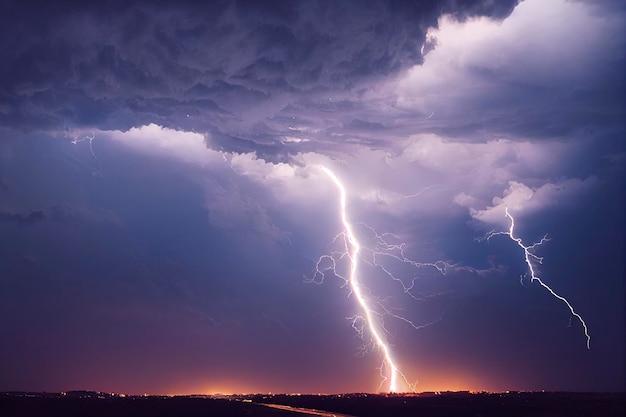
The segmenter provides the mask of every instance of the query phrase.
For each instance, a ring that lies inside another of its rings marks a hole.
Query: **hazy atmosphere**
[[[625,87],[626,5],[621,0],[429,1],[165,1],[49,2],[0,0],[0,390],[62,391],[76,389],[159,394],[278,392],[335,393],[392,391],[390,367],[371,327],[377,328],[401,375],[396,391],[489,390],[625,391],[626,341],[624,238],[626,143]],[[350,240],[340,213],[340,188],[324,167],[345,187],[346,216],[355,238]],[[359,302],[359,291],[370,309],[370,319]]]

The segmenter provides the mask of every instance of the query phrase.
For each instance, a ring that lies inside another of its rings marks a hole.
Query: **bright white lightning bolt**
[[[328,168],[321,166],[322,170],[331,178],[339,190],[340,194],[340,213],[344,232],[336,237],[336,239],[343,234],[347,252],[341,254],[341,257],[346,256],[350,259],[350,271],[349,278],[344,278],[355,296],[365,317],[353,317],[353,326],[360,335],[365,325],[368,329],[376,346],[382,352],[383,360],[381,367],[382,384],[389,379],[389,392],[397,392],[400,377],[412,390],[413,387],[399,369],[391,354],[390,348],[383,336],[385,329],[380,319],[374,316],[379,314],[372,308],[363,292],[363,287],[359,279],[358,268],[361,246],[353,231],[353,225],[349,222],[346,210],[346,189],[335,174]],[[390,255],[401,261],[410,262],[405,256],[401,245],[387,245],[389,249],[398,249],[401,255]],[[385,313],[402,320],[408,323],[416,329],[420,328],[407,319],[392,313],[379,302],[377,303]],[[317,262],[316,272],[323,275],[323,271],[320,271],[320,263],[322,259],[329,259],[332,264],[330,268],[334,271],[335,261],[332,256],[326,255]],[[393,278],[393,274],[383,269],[386,273]],[[376,235],[376,237],[384,242],[383,237]],[[385,374],[385,370],[388,370],[388,379]],[[377,265],[374,260],[370,264]],[[408,289],[403,285],[407,294]],[[372,257],[376,257],[373,251]]]
[[[590,349],[590,336],[588,332],[588,327],[583,319],[574,309],[567,299],[558,294],[549,286],[542,281],[536,274],[532,261],[533,259],[541,265],[543,258],[536,255],[531,251],[541,245],[549,239],[545,235],[540,241],[528,246],[523,245],[521,238],[515,237],[514,233],[515,221],[513,217],[509,212],[507,207],[505,207],[505,215],[510,221],[510,227],[508,232],[490,232],[487,236],[487,240],[496,235],[505,235],[518,244],[519,247],[524,251],[525,259],[530,275],[530,282],[537,282],[544,288],[554,297],[563,302],[568,308],[571,314],[579,320],[583,328],[586,339],[586,343],[587,349]]]

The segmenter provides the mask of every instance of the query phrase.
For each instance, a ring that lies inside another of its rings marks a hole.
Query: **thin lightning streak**
[[[505,215],[510,221],[510,226],[508,232],[492,232],[487,235],[487,240],[496,235],[506,235],[512,240],[517,243],[519,247],[523,249],[527,266],[530,273],[530,282],[537,282],[544,288],[554,297],[563,302],[569,309],[572,316],[576,317],[580,322],[583,328],[586,339],[586,343],[587,349],[590,349],[590,340],[591,340],[586,323],[583,319],[574,309],[567,299],[558,294],[549,286],[542,281],[536,274],[532,262],[533,260],[541,264],[544,258],[539,257],[531,251],[544,243],[549,239],[545,235],[540,241],[528,246],[523,245],[521,238],[515,237],[514,233],[515,221],[513,217],[509,212],[507,207],[505,207]]]
[[[384,330],[380,323],[380,319],[375,319],[375,313],[369,305],[367,300],[363,293],[363,288],[358,277],[358,260],[361,249],[361,246],[354,233],[352,224],[349,222],[346,210],[346,191],[344,186],[333,172],[322,165],[321,169],[328,175],[338,188],[340,193],[340,207],[341,219],[344,229],[344,233],[346,249],[346,253],[350,261],[350,271],[349,278],[345,280],[350,286],[351,291],[355,296],[365,316],[363,325],[367,327],[377,347],[382,351],[383,361],[381,368],[382,384],[387,381],[386,370],[388,370],[389,376],[389,392],[398,392],[398,386],[399,378],[403,378],[407,385],[411,386],[397,366],[391,354],[390,348],[381,334]],[[354,317],[353,326],[362,335],[362,326],[357,324],[358,319]],[[335,264],[335,257],[326,255],[325,259],[331,259],[333,268]]]
[[[292,333],[288,327],[281,321],[277,318],[270,314],[264,313],[261,314],[261,317],[269,321],[271,321],[279,325],[287,334],[292,335]]]
[[[438,261],[434,263],[425,263],[417,262],[407,257],[405,253],[406,243],[390,243],[389,239],[400,240],[397,236],[391,233],[378,234],[375,229],[364,223],[358,223],[370,231],[374,237],[374,248],[364,247],[361,249],[370,257],[363,259],[363,262],[381,271],[385,275],[402,286],[403,292],[412,298],[418,301],[423,301],[427,298],[433,297],[433,295],[425,296],[421,295],[418,297],[413,292],[415,284],[419,277],[416,273],[411,281],[411,285],[406,285],[404,281],[395,275],[380,262],[380,258],[385,258],[409,265],[416,271],[426,268],[436,270],[440,275],[445,276],[447,269],[455,267],[451,263],[442,261]],[[389,313],[390,316],[406,322],[413,323],[406,319]],[[425,326],[421,326],[412,325],[417,331]]]
[[[80,139],[74,139],[70,142],[75,145],[86,140],[90,141],[89,142],[89,147],[91,154],[94,159],[98,164],[99,168],[98,171],[97,171],[92,174],[96,175],[96,173],[100,176],[102,177],[102,165],[96,156],[96,155],[93,148],[93,142],[95,138],[95,134],[92,130],[91,135],[92,136],[86,136]]]
[[[405,198],[412,198],[420,196],[425,192],[436,188],[449,188],[448,186],[439,184],[434,184],[425,187],[415,193],[407,195],[403,195],[400,197]]]

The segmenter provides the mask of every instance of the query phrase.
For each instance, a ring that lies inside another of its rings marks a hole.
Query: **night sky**
[[[626,391],[625,227],[626,151],[625,98],[626,4],[620,0],[567,0],[290,1],[169,2],[165,1],[47,2],[1,0],[0,5],[0,390],[60,391],[77,389],[160,394],[278,392],[375,392],[389,388],[381,377],[381,356],[349,283],[349,257],[337,254],[344,251],[338,189],[321,165],[333,171],[346,187],[347,214],[362,247],[357,277],[398,366],[416,390],[529,390]],[[534,272],[585,319],[591,339],[587,350],[584,328],[567,306],[530,277],[523,249],[506,234],[486,235],[510,230],[505,208],[516,219],[514,234],[527,247],[547,236],[549,240],[534,249]],[[315,274],[316,264],[326,269],[335,250],[336,273]],[[374,255],[370,248],[386,246],[389,255]]]

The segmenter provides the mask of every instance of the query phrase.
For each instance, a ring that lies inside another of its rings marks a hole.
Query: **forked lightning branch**
[[[347,212],[347,195],[346,188],[334,172],[324,166],[319,167],[332,181],[339,191],[339,215],[343,229],[331,242],[340,245],[341,249],[321,256],[317,261],[312,281],[319,283],[323,282],[325,274],[330,273],[344,281],[356,299],[360,314],[350,317],[353,327],[362,338],[369,335],[372,344],[383,358],[380,368],[381,381],[378,389],[386,388],[389,392],[416,391],[416,383],[411,383],[401,370],[387,339],[389,333],[385,326],[384,317],[400,320],[408,324],[416,330],[435,323],[440,320],[419,325],[408,318],[392,311],[366,287],[359,273],[361,262],[376,268],[386,276],[402,286],[404,293],[417,300],[413,292],[417,275],[413,277],[409,284],[386,268],[378,259],[383,257],[409,265],[416,269],[429,268],[444,276],[446,269],[453,266],[446,262],[423,263],[417,262],[405,256],[405,244],[389,243],[385,235],[380,235],[371,227],[364,225],[374,236],[374,248],[362,245],[355,233]],[[586,347],[590,348],[590,338],[585,321],[574,309],[567,299],[558,294],[537,276],[533,262],[541,263],[543,259],[534,254],[533,250],[546,241],[546,237],[534,244],[527,246],[523,244],[521,239],[514,234],[515,220],[506,208],[505,213],[510,222],[509,231],[491,232],[486,236],[487,240],[499,235],[509,236],[523,251],[531,282],[539,283],[550,295],[564,303],[568,308],[573,317],[579,320],[582,325],[586,339]],[[348,260],[348,273],[342,273],[338,263]]]

